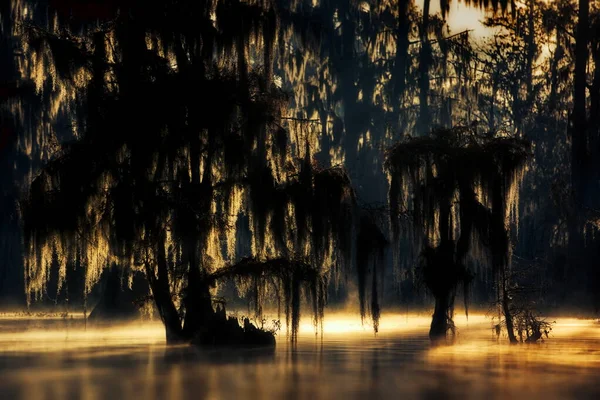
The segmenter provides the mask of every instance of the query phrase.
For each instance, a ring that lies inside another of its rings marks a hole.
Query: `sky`
[[[482,10],[478,8],[466,5],[463,1],[451,0],[450,7],[450,11],[446,17],[452,33],[457,33],[469,29],[473,30],[472,34],[474,38],[482,38],[490,34],[491,30],[485,27],[481,22],[484,18],[484,14]],[[431,15],[440,12],[439,1],[433,0],[431,3]],[[416,5],[422,10],[423,0],[416,0]]]

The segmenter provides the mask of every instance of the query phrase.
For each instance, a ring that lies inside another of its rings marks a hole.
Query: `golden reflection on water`
[[[557,320],[549,338],[543,342],[533,344],[511,345],[507,343],[506,339],[496,340],[490,332],[486,337],[482,329],[474,329],[460,335],[452,345],[435,347],[428,352],[428,360],[432,362],[453,360],[458,362],[462,359],[472,362],[493,359],[500,365],[506,365],[509,361],[524,364],[538,364],[583,367],[591,367],[600,368],[600,324],[596,321],[564,318]]]
[[[373,334],[372,322],[366,318],[363,322],[356,313],[339,312],[337,313],[328,313],[323,322],[323,334]],[[391,333],[395,333],[413,330],[418,330],[428,326],[431,322],[430,316],[413,314],[414,315],[402,314],[386,314],[381,317],[379,325],[379,331],[386,334]],[[320,333],[320,327],[315,328],[314,322],[309,318],[303,318],[300,323],[299,328],[299,335],[308,335],[316,333]],[[285,323],[282,330],[285,332]]]
[[[386,397],[405,398],[600,398],[598,379],[600,371],[600,325],[592,320],[558,319],[549,339],[540,344],[512,346],[492,336],[491,321],[483,316],[457,317],[458,335],[453,345],[431,346],[427,337],[429,317],[425,315],[385,315],[380,326],[380,333],[375,337],[368,323],[362,324],[358,315],[337,313],[326,316],[323,338],[314,335],[314,326],[309,318],[302,321],[298,344],[290,345],[280,333],[276,349],[200,349],[188,346],[168,347],[164,345],[164,331],[160,323],[135,323],[113,328],[83,328],[81,322],[56,319],[51,321],[0,318],[0,399],[15,399],[189,399],[282,398],[300,399]]]

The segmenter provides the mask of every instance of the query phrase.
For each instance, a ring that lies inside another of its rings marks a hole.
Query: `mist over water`
[[[3,329],[0,335],[0,399],[109,399],[128,398],[151,399],[190,399],[279,398],[302,399],[340,398],[344,399],[392,397],[403,398],[540,398],[548,399],[597,398],[600,394],[597,378],[600,371],[600,333],[596,321],[561,318],[557,320],[549,339],[539,344],[510,346],[503,338],[497,339],[492,332],[490,320],[480,315],[457,318],[458,334],[453,346],[432,346],[427,335],[429,319],[424,315],[384,315],[378,336],[374,336],[368,325],[361,326],[358,315],[334,314],[325,318],[323,337],[315,337],[312,322],[308,319],[302,321],[297,345],[290,344],[280,332],[276,349],[256,348],[232,349],[216,348],[206,349],[190,346],[165,346],[164,328],[159,322],[136,323],[113,328],[84,328],[80,319],[27,319],[6,315],[0,319]]]
[[[0,313],[0,399],[289,399],[419,398],[600,399],[600,321],[545,318],[544,314],[599,316],[600,302],[600,39],[600,6],[588,0],[545,1],[247,0],[158,1],[120,0],[0,1],[0,304],[0,308],[83,310],[84,314]],[[454,317],[459,298],[465,308],[490,309],[496,319],[480,315]],[[225,311],[246,306],[249,319],[228,319]],[[282,320],[275,347],[252,347],[275,341],[272,330]],[[116,322],[154,315],[157,321]],[[269,306],[278,314],[259,322]],[[407,310],[428,310],[422,314],[393,314]]]

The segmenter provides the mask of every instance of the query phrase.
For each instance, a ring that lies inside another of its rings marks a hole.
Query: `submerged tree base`
[[[196,333],[192,340],[192,344],[202,346],[245,346],[249,347],[256,346],[276,346],[275,333],[258,328],[250,322],[248,318],[245,317],[243,327],[238,323],[238,319],[234,317],[227,317],[224,312],[217,312],[211,326]]]

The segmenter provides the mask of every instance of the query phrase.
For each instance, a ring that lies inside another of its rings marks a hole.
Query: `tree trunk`
[[[401,101],[405,91],[406,83],[406,76],[408,68],[409,33],[410,29],[409,10],[412,0],[400,0],[398,5],[399,9],[398,22],[398,31],[396,43],[396,53],[394,65],[394,76],[393,74],[394,84],[393,101],[397,103],[396,110],[400,109],[402,103]]]
[[[199,248],[206,239],[202,237],[202,233],[207,232],[211,227],[201,221],[191,209],[187,218],[190,224],[188,237],[185,243],[184,250],[188,263],[188,269],[187,286],[184,301],[186,312],[183,327],[183,333],[184,337],[191,339],[202,330],[210,329],[214,313],[210,291],[204,277],[205,271],[199,252]],[[205,216],[211,214],[211,208],[212,177],[211,168],[205,168],[202,182],[200,178],[200,167],[201,161],[199,129],[192,123],[192,129],[199,131],[190,138],[191,190],[190,197],[193,203],[200,207],[199,214]],[[205,165],[211,166],[214,143],[214,132],[209,132],[208,150]]]
[[[510,309],[510,301],[507,289],[507,282],[504,269],[502,275],[502,307],[505,318],[506,328],[510,343],[517,343],[518,341],[515,336],[513,323],[512,316]]]
[[[346,0],[340,5],[340,14],[343,19],[342,26],[342,50],[338,60],[338,64],[340,71],[340,76],[341,92],[344,109],[344,127],[345,131],[344,140],[344,149],[346,157],[345,163],[347,168],[351,171],[358,171],[358,142],[360,135],[360,127],[363,122],[359,113],[358,100],[358,90],[355,83],[356,75],[356,63],[354,47],[355,41],[355,23],[351,8],[350,1]]]
[[[188,284],[184,301],[186,310],[182,334],[186,338],[192,339],[199,331],[209,329],[214,315],[214,311],[212,307],[212,300],[210,294],[209,287],[202,278],[198,265],[191,266],[188,274]]]
[[[581,282],[585,280],[584,268],[585,264],[584,226],[583,211],[588,201],[589,165],[588,140],[586,101],[586,81],[588,54],[589,6],[589,0],[579,0],[578,22],[576,36],[574,86],[574,106],[568,128],[568,132],[571,139],[571,177],[572,201],[571,212],[567,220],[568,234],[568,250],[572,277],[574,282]]]
[[[448,312],[452,306],[451,297],[451,292],[435,295],[435,306],[429,333],[430,339],[435,342],[446,338],[447,331],[451,328],[449,324],[449,317]]]
[[[24,168],[15,168],[19,154],[15,144],[17,140],[18,131],[24,129],[16,124],[10,105],[13,101],[7,93],[7,97],[0,97],[0,171],[0,224],[0,288],[0,300],[3,306],[10,305],[21,306],[26,303],[23,289],[24,285],[24,266],[22,256],[22,238],[18,208],[19,192],[19,186],[27,172]],[[0,15],[2,27],[0,34],[0,62],[2,66],[0,70],[0,86],[10,92],[14,90],[19,97],[19,76],[16,66],[15,53],[15,39],[13,35],[12,1],[1,0],[0,5]],[[21,99],[21,106],[26,103],[28,99]]]
[[[455,248],[453,237],[451,215],[451,193],[447,192],[443,194],[444,201],[441,201],[438,226],[440,238],[440,243],[437,251],[440,252],[442,263],[434,267],[436,272],[436,280],[435,285],[431,287],[433,293],[435,297],[435,307],[429,334],[431,340],[436,341],[445,338],[448,330],[453,328],[451,314],[453,309],[455,289],[458,283],[459,279],[456,263],[454,259],[455,253]]]
[[[533,90],[533,66],[535,59],[536,52],[535,33],[535,7],[534,0],[528,0],[528,25],[526,39],[526,47],[527,51],[526,56],[526,70],[527,104],[529,107],[532,100],[534,95]]]
[[[552,116],[555,113],[557,105],[557,98],[559,82],[559,64],[564,54],[564,50],[562,42],[562,34],[561,30],[557,28],[555,34],[556,46],[554,52],[553,57],[550,63],[550,72],[551,76],[550,87],[550,93],[548,98],[549,108]]]
[[[588,126],[588,132],[590,143],[590,158],[593,162],[592,169],[595,173],[593,179],[598,181],[598,168],[600,164],[600,160],[598,160],[598,155],[600,151],[600,39],[595,39],[592,51],[592,56],[594,63],[593,81],[590,90],[590,118]],[[596,204],[598,197],[598,193],[592,193],[593,203]],[[599,27],[596,34],[600,34],[600,29]]]
[[[588,142],[587,138],[586,93],[586,71],[588,56],[589,0],[579,0],[578,25],[577,24],[574,84],[574,107],[571,120],[569,126],[571,141],[571,164],[572,188],[574,192],[574,197],[576,209],[579,209],[583,205],[586,196],[585,192],[586,182],[588,154],[587,153]]]
[[[154,270],[147,262],[145,265],[146,273],[159,314],[164,324],[166,332],[166,338],[167,344],[175,344],[186,340],[182,334],[181,321],[177,310],[172,300],[170,290],[167,261],[164,246],[164,240],[159,240],[156,246],[156,250],[158,275],[154,274]]]
[[[429,110],[428,99],[430,86],[429,77],[429,73],[431,53],[431,45],[429,41],[429,20],[430,4],[431,0],[424,0],[423,11],[423,18],[420,31],[421,47],[419,63],[419,115],[417,125],[418,134],[423,135],[427,134],[430,128],[431,123]]]
[[[508,292],[508,288],[510,285],[510,279],[507,275],[507,270],[510,265],[510,241],[510,234],[505,225],[505,208],[506,204],[504,196],[503,185],[503,177],[499,176],[495,178],[492,196],[492,208],[491,221],[492,225],[491,232],[491,253],[492,263],[498,285],[498,290],[500,291],[502,311],[504,315],[509,339],[512,344],[517,342],[514,334],[514,330],[510,308],[510,300]]]

